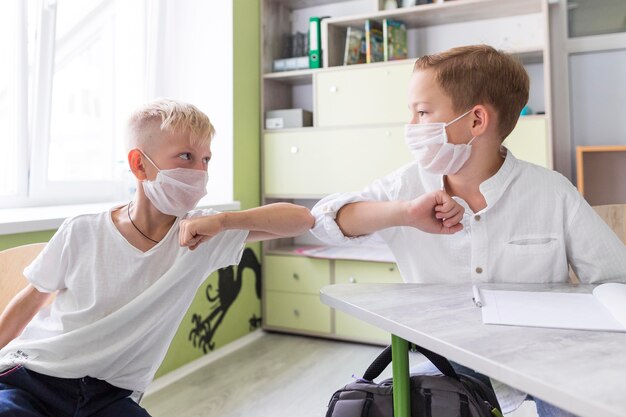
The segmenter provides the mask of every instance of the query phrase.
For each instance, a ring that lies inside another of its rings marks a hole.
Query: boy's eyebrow
[[[421,104],[431,104],[430,102],[424,101],[420,101],[416,102],[412,102],[408,104],[409,109],[410,108],[414,108]]]

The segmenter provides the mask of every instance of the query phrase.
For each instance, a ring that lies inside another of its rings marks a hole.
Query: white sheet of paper
[[[609,301],[611,308],[617,308],[617,314],[613,314],[596,296],[589,294],[542,292],[506,291],[480,289],[483,305],[481,309],[483,323],[523,326],[574,329],[617,331],[626,332],[626,324],[622,324],[615,316],[626,315],[626,292],[615,297],[614,289],[609,288],[608,290],[600,291]],[[625,288],[625,284],[614,284]]]

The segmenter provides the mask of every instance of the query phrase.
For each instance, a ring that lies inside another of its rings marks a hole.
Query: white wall
[[[159,69],[154,81],[154,97],[167,97],[192,103],[208,115],[217,132],[212,145],[213,157],[209,165],[209,182],[207,199],[212,203],[221,203],[233,201],[233,13],[232,0],[207,1],[203,0],[161,0],[160,19],[166,29],[158,35],[163,47],[157,50],[156,59]]]

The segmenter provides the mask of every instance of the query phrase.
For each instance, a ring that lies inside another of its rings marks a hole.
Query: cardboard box
[[[266,111],[265,120],[265,129],[271,129],[294,128],[312,126],[312,112],[301,109],[281,109],[279,110],[274,110]]]

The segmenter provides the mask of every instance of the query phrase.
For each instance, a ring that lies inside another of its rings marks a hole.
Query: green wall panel
[[[33,243],[46,242],[50,240],[50,239],[57,230],[50,230],[46,231],[33,232],[17,234],[1,235],[0,238],[0,250]]]

